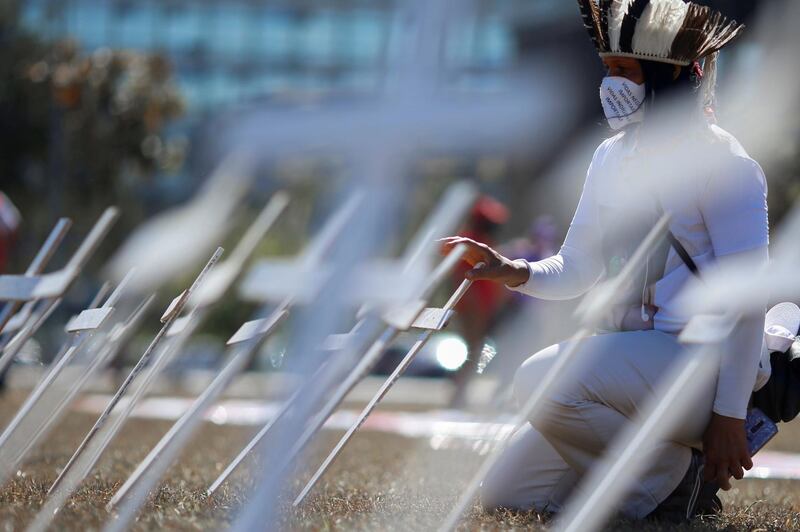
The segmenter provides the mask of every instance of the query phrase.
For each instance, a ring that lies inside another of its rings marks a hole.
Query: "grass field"
[[[436,530],[467,480],[482,458],[469,450],[434,451],[426,440],[414,440],[387,434],[365,432],[357,435],[301,510],[287,512],[284,525],[289,529]],[[247,499],[250,472],[259,470],[254,464],[237,474],[219,495],[207,501],[201,493],[256,429],[252,427],[232,427],[207,424],[169,475],[140,516],[136,529],[215,530],[226,527]],[[726,509],[722,516],[678,528],[655,524],[612,522],[610,530],[800,530],[800,482],[747,480],[736,483],[734,489],[722,496]],[[90,478],[59,515],[53,530],[90,530],[98,528],[108,517],[103,505],[171,423],[136,419],[130,421]],[[72,413],[35,453],[15,478],[0,491],[0,529],[19,530],[34,516],[58,470],[94,421],[94,416]],[[485,514],[476,507],[464,522],[465,529],[543,528],[543,519],[534,513]],[[319,439],[306,468],[298,469],[302,480],[307,476],[338,435],[328,431]],[[790,426],[770,445],[775,450],[800,451],[800,431]],[[0,402],[0,415],[5,425],[19,401],[7,398]],[[298,479],[292,493],[302,487]]]

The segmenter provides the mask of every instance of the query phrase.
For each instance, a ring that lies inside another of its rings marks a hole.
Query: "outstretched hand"
[[[515,262],[503,256],[487,245],[465,237],[453,236],[438,240],[442,243],[442,252],[447,255],[456,245],[463,245],[467,248],[462,259],[472,267],[464,276],[470,280],[487,280],[513,287],[523,284],[528,280],[529,272],[527,265]],[[476,268],[479,263],[483,263],[484,267]]]

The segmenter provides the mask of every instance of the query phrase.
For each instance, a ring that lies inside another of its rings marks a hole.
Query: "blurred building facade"
[[[205,147],[216,137],[215,117],[240,110],[244,112],[259,103],[283,105],[310,95],[325,100],[379,92],[402,24],[400,13],[409,0],[18,0],[19,24],[47,40],[75,39],[87,53],[101,49],[125,49],[162,54],[172,66],[174,79],[187,105],[184,117],[168,126],[167,134],[179,135],[189,140],[188,167],[178,176],[155,180],[142,190],[147,204],[155,209],[185,197],[214,165]],[[518,67],[571,69],[590,84],[599,82],[603,69],[584,32],[574,0],[464,0],[469,16],[453,21],[447,32],[444,54],[445,69],[443,82],[474,90],[501,89],[510,72]],[[450,160],[446,165],[450,174],[471,175],[484,183],[484,189],[509,202],[513,212],[527,198],[518,192],[530,186],[532,176],[541,175],[560,155],[560,150],[547,149],[513,167],[505,160]],[[600,137],[606,134],[595,91],[588,86],[575,103],[570,125],[560,137],[547,140],[556,147],[588,131]],[[706,0],[736,19],[746,16],[759,1]],[[530,220],[516,220],[510,225],[520,230]]]
[[[22,27],[49,41],[73,39],[87,54],[102,49],[124,49],[164,55],[172,66],[173,78],[186,102],[184,117],[168,126],[167,135],[186,137],[190,149],[185,170],[166,179],[155,178],[142,192],[153,208],[183,198],[213,166],[206,144],[213,142],[215,117],[261,103],[283,105],[307,96],[329,100],[379,92],[403,23],[401,14],[408,0],[27,0],[19,3],[19,20]],[[441,83],[478,91],[501,89],[510,71],[525,63],[528,55],[556,50],[561,54],[572,52],[581,59],[599,69],[590,45],[580,38],[582,31],[575,4],[561,0],[473,0],[462,17],[448,26],[443,53],[445,72]],[[486,170],[487,180],[496,180],[507,171],[507,165],[489,162],[457,161],[471,169],[467,173]],[[583,102],[576,107],[591,108],[592,102]]]
[[[379,89],[386,57],[398,28],[396,15],[398,3],[391,0],[338,0],[334,1],[286,0],[26,0],[21,7],[21,23],[28,28],[52,39],[68,37],[77,40],[88,51],[104,47],[162,52],[170,59],[191,111],[200,112],[283,93],[302,91],[369,91]],[[521,20],[539,20],[542,25],[555,18],[572,17],[575,6],[559,0],[524,2],[518,0],[479,1],[474,17],[459,24],[448,38],[445,60],[453,69],[479,83],[491,84],[502,80],[502,74],[515,63],[519,50],[515,35]]]

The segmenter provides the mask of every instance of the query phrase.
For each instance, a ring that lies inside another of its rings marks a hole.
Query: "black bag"
[[[785,352],[774,352],[770,353],[771,375],[767,383],[760,389],[752,394],[752,406],[759,408],[771,419],[775,422],[787,422],[792,420],[800,414],[800,343],[796,342]]]

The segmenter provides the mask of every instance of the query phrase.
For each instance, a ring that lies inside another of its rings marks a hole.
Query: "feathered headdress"
[[[624,56],[685,66],[719,50],[740,34],[744,26],[729,20],[719,13],[707,7],[682,0],[578,0],[584,24],[601,57],[610,55]]]

